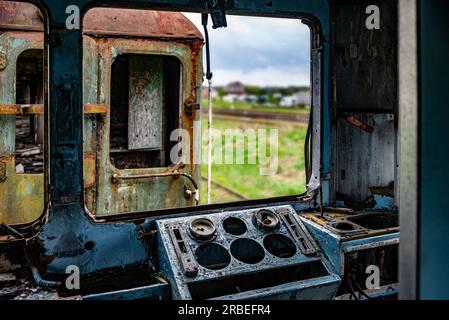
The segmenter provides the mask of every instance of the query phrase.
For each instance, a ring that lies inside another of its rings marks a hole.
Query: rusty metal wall
[[[335,59],[335,112],[334,177],[337,199],[348,198],[356,202],[363,202],[371,196],[370,187],[382,187],[390,198],[395,195],[397,168],[397,113],[398,105],[397,82],[397,0],[358,1],[350,0],[335,0],[335,22],[333,52]],[[366,8],[370,5],[377,5],[380,11],[380,29],[369,30],[366,26],[367,13]]]
[[[182,65],[182,73],[183,92],[179,102],[180,115],[169,115],[176,118],[175,123],[188,130],[191,139],[190,162],[194,163],[199,156],[195,154],[200,147],[200,127],[194,125],[194,120],[199,120],[199,112],[189,116],[184,114],[183,107],[185,100],[196,101],[200,92],[199,88],[202,82],[201,48],[202,44],[201,34],[190,26],[184,31],[171,28],[170,17],[185,26],[186,18],[179,13],[160,13],[131,10],[131,14],[163,20],[164,24],[147,34],[141,33],[134,39],[102,38],[107,29],[96,30],[97,21],[93,17],[102,13],[100,9],[95,9],[86,17],[91,36],[83,36],[83,98],[84,104],[94,105],[110,103],[110,73],[111,65],[117,55],[127,53],[165,55],[179,59]],[[111,176],[115,173],[126,175],[165,172],[167,168],[151,168],[136,170],[120,170],[112,166],[109,157],[109,111],[95,110],[95,106],[86,113],[86,107],[83,123],[84,175],[85,203],[91,214],[106,215],[194,205],[194,198],[184,199],[187,180],[167,177],[112,183]],[[38,30],[42,27],[39,19],[34,19],[32,25],[24,24],[20,26],[28,31],[8,31],[0,35],[0,50],[4,66],[0,73],[0,125],[1,129],[0,142],[0,175],[5,178],[0,179],[0,211],[0,221],[10,224],[27,223],[35,220],[44,212],[44,174],[31,174],[23,175],[15,173],[14,149],[15,139],[14,133],[16,112],[15,89],[16,60],[20,53],[27,49],[43,49],[43,34],[39,32],[29,32],[28,28]],[[184,166],[183,171],[193,176],[196,181],[200,180],[199,165]],[[0,18],[3,28],[15,28],[8,14]],[[162,109],[159,109],[160,115],[146,124],[152,131],[162,119]],[[178,36],[178,42],[169,42],[162,40],[150,40],[149,38],[162,36],[171,37]],[[154,143],[162,147],[162,131],[160,127]],[[154,83],[160,86],[159,102],[155,104],[162,106],[162,82],[155,79]],[[36,7],[25,5],[27,14],[35,16]],[[109,15],[105,14],[103,18],[113,18],[119,10],[108,9]],[[136,91],[139,87],[137,83],[131,98],[138,96]],[[140,95],[144,95],[148,88],[141,88]],[[176,31],[175,35],[167,33],[171,29]],[[125,30],[129,29],[129,25],[124,25]],[[163,76],[161,68],[159,76]]]
[[[120,169],[113,166],[110,160],[110,145],[109,138],[110,118],[108,109],[108,114],[98,120],[96,125],[99,139],[98,143],[96,172],[97,178],[95,204],[92,198],[92,191],[86,194],[88,210],[98,216],[106,216],[125,213],[145,211],[156,209],[172,208],[188,206],[194,204],[194,198],[186,199],[183,194],[188,183],[185,179],[175,179],[171,177],[157,177],[132,179],[128,177],[167,172],[172,169],[164,167],[156,168]],[[202,74],[201,57],[200,53],[202,42],[196,41],[189,43],[134,39],[114,39],[96,38],[99,60],[99,103],[110,104],[111,65],[116,57],[123,54],[145,54],[173,56],[180,60],[182,67],[182,88],[181,107],[187,101],[196,100],[200,90]],[[194,155],[200,152],[201,144],[195,140],[194,135],[200,136],[193,124],[200,112],[196,112],[191,116],[184,113],[184,108],[180,107],[182,111],[179,117],[180,128],[187,130],[192,141],[189,160],[191,164],[186,164],[182,171],[192,175],[196,181],[200,181],[200,166],[194,163]],[[111,178],[115,175],[129,178],[115,181]],[[93,172],[85,172],[85,176]]]
[[[371,1],[349,0],[336,0],[335,16],[336,35],[335,44],[335,60],[337,91],[337,110],[342,111],[394,112],[397,108],[397,5],[395,0],[379,0]],[[368,16],[365,11],[369,5],[378,5],[380,12],[380,30],[368,30],[365,23]]]
[[[367,124],[374,128],[372,133],[366,132],[359,128],[354,126],[343,119],[338,118],[337,137],[337,143],[338,149],[336,169],[337,188],[337,192],[347,196],[356,201],[360,202],[366,200],[370,195],[369,187],[388,187],[391,183],[395,181],[395,157],[396,131],[394,117],[392,114],[375,114],[355,113],[354,117],[360,119]]]
[[[4,68],[0,69],[0,172],[0,223],[15,224],[32,222],[38,218],[44,211],[44,174],[20,174],[16,173],[15,162],[15,142],[16,115],[20,112],[15,105],[16,101],[16,63],[19,56],[23,51],[30,49],[41,49],[43,46],[43,33],[31,32],[12,31],[0,34],[0,55],[4,57]]]

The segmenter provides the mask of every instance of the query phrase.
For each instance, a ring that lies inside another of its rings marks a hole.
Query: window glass
[[[299,20],[235,16],[228,16],[228,27],[224,29],[209,29],[211,47],[211,60],[213,75],[211,93],[213,108],[212,135],[211,203],[218,203],[295,195],[301,194],[306,190],[305,149],[311,101],[310,76],[310,29]],[[207,178],[208,130],[207,121],[208,94],[207,81],[203,85],[203,125],[202,203],[207,203]],[[200,29],[201,17],[197,14],[186,14]]]

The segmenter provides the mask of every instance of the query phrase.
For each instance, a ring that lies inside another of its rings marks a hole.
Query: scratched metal
[[[327,260],[323,253],[319,251],[312,255],[306,256],[300,251],[299,246],[295,244],[295,253],[289,257],[278,257],[273,255],[266,249],[263,239],[270,234],[282,235],[294,241],[284,223],[281,220],[279,229],[275,232],[264,232],[255,227],[252,220],[253,215],[259,209],[251,209],[247,210],[228,211],[211,214],[195,216],[163,219],[156,221],[158,230],[159,246],[158,250],[160,267],[167,276],[170,283],[173,297],[180,299],[190,299],[195,298],[189,286],[206,280],[210,281],[209,285],[214,286],[214,281],[224,278],[255,273],[288,266],[301,265],[305,266],[316,263],[324,265],[323,273],[312,274],[301,281],[295,280],[273,286],[263,286],[263,279],[255,288],[234,293],[211,295],[207,299],[303,299],[307,300],[316,299],[329,299],[333,297],[341,280]],[[210,242],[216,245],[221,245],[229,254],[229,264],[218,270],[212,270],[203,266],[199,265],[197,274],[189,276],[184,274],[168,231],[171,225],[180,225],[185,243],[194,253],[202,243],[194,240],[189,234],[188,226],[191,221],[200,218],[207,218],[215,224],[218,236]],[[246,263],[236,259],[230,247],[233,242],[240,239],[251,239],[259,243],[264,255],[260,262]],[[240,235],[234,235],[227,232],[223,226],[223,221],[230,217],[239,219],[246,225],[246,231]],[[295,212],[291,206],[267,207],[275,212]]]
[[[0,184],[0,223],[15,224],[32,222],[38,218],[44,212],[44,178],[43,174],[17,174],[15,167],[15,123],[17,108],[10,108],[11,112],[7,111],[8,107],[4,106],[3,111],[0,115],[0,160],[6,168],[6,178]],[[0,105],[14,105],[16,102],[15,85],[16,77],[16,62],[19,56],[23,51],[31,49],[39,49],[43,47],[43,33],[34,32],[8,31],[0,35],[0,52],[3,52],[7,58],[7,62],[5,68],[0,71]]]
[[[395,157],[397,128],[396,128],[393,114],[375,114],[357,113],[353,116],[374,127],[372,134],[350,124],[340,117],[337,121],[337,145],[339,146],[337,152],[336,177],[335,175],[337,192],[347,196],[356,201],[363,201],[371,195],[370,191],[370,187],[387,187],[395,181],[396,158]]]
[[[122,175],[137,175],[161,172],[165,172],[168,168],[119,169],[113,166],[110,160],[109,138],[110,118],[109,113],[97,122],[98,137],[97,156],[97,185],[95,207],[88,207],[89,211],[98,216],[104,216],[117,214],[188,206],[194,204],[194,199],[185,199],[184,194],[187,180],[169,177],[129,180],[123,180],[113,184],[111,177],[115,174]],[[179,125],[188,131],[191,140],[197,141],[201,134],[198,127],[193,124],[199,115],[199,111],[192,116],[185,114],[183,106],[185,101],[199,99],[202,73],[200,49],[202,45],[202,40],[198,39],[190,43],[157,40],[131,39],[113,38],[115,39],[96,38],[99,55],[99,76],[102,80],[99,89],[99,102],[110,104],[110,96],[111,66],[116,56],[123,54],[145,54],[174,56],[182,63],[182,75],[181,112],[179,116]],[[197,143],[190,146],[189,159],[190,165],[186,164],[182,171],[193,176],[196,181],[200,181],[200,166],[194,163],[194,155],[200,153],[201,144]]]
[[[131,10],[124,15],[122,10],[98,8],[89,11],[86,17],[86,34],[92,35],[83,37],[84,46],[83,55],[83,99],[84,103],[109,102],[109,68],[117,54],[131,52],[169,55],[178,57],[184,65],[183,90],[182,105],[184,98],[197,100],[202,79],[201,55],[202,35],[181,13],[156,12]],[[86,205],[90,212],[106,215],[111,214],[192,205],[193,199],[188,200],[184,199],[185,179],[157,178],[150,181],[127,181],[125,185],[111,185],[110,180],[112,167],[109,160],[108,148],[109,129],[102,126],[109,124],[107,115],[85,116],[84,121],[84,192]],[[16,192],[17,188],[9,188],[14,180],[10,177],[2,187],[8,194],[17,195],[8,202],[9,206],[0,211],[11,217],[3,220],[9,223],[32,222],[43,212],[43,176],[28,175],[24,177],[31,183],[28,189],[34,195],[25,201],[17,201],[17,196],[27,196],[28,192],[23,193]],[[36,8],[27,4],[13,4],[14,10],[23,9],[23,15],[32,17],[26,21],[22,21],[19,17],[15,23],[20,25],[20,29],[37,30],[42,27],[42,22],[38,16]],[[181,116],[180,122],[191,134],[191,140],[199,141],[201,136],[200,127],[192,125],[194,119],[199,118],[196,114],[192,117]],[[132,35],[140,38],[129,47],[117,38],[102,38],[102,37]],[[0,21],[0,25],[14,30],[10,6],[4,6],[10,14]],[[162,117],[162,113],[142,127],[149,129],[151,135]],[[199,166],[186,166],[185,170],[198,181],[200,177]],[[153,133],[157,135],[153,145],[145,147],[160,147],[162,143],[162,133],[161,128]],[[190,152],[192,156],[190,162],[198,158],[200,143],[193,143]],[[174,45],[169,48],[163,48],[163,39],[171,41],[179,38],[181,49]],[[25,39],[31,35],[42,38],[42,34],[35,32],[24,32],[16,35]],[[141,28],[140,24],[128,24],[136,19],[151,29]],[[135,126],[144,124],[137,123],[130,128],[130,132],[142,131]],[[140,94],[145,96],[151,93],[146,87]],[[108,51],[109,60],[105,59],[101,50]],[[135,174],[139,172],[120,170],[123,174]],[[1,87],[6,91],[13,87],[5,85]],[[36,48],[43,47],[41,38],[40,43],[36,44]],[[24,218],[23,208],[26,208],[27,219]],[[131,92],[131,100],[138,95]],[[12,134],[12,127],[4,132]],[[14,56],[9,54],[8,60],[13,60]],[[159,87],[159,100],[163,88]],[[162,85],[157,79],[152,83]],[[140,172],[145,173],[149,171],[143,168]],[[151,42],[152,37],[160,40]],[[134,93],[140,86],[134,86]],[[140,104],[135,101],[131,106]],[[27,210],[36,206],[36,210]],[[162,105],[162,100],[155,105]],[[21,182],[22,188],[27,183]],[[3,133],[2,140],[7,137]],[[9,141],[14,141],[12,136]],[[155,171],[165,170],[161,168]]]
[[[128,150],[153,149],[161,150],[163,147],[163,112],[165,111],[163,97],[163,65],[162,57],[158,56],[141,56],[131,55],[129,61],[129,99],[128,122]]]
[[[398,228],[390,228],[389,233],[372,231],[368,230],[365,234],[347,235],[338,233],[326,227],[318,220],[311,219],[310,214],[300,215],[301,220],[305,223],[308,229],[326,254],[336,271],[342,276],[345,274],[343,259],[343,253],[351,251],[361,250],[369,248],[374,248],[399,243],[399,235]]]

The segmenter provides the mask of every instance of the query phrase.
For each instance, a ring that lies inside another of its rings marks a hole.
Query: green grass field
[[[233,190],[242,196],[242,198],[216,185],[212,184],[212,203],[216,203],[243,200],[243,197],[249,199],[256,199],[299,194],[305,191],[304,154],[304,148],[306,129],[286,123],[280,126],[268,125],[253,121],[244,121],[238,118],[234,121],[215,118],[213,122],[213,128],[223,131],[226,129],[233,129],[238,128],[243,130],[248,129],[272,129],[278,129],[279,144],[278,142],[278,172],[274,175],[266,176],[260,175],[259,168],[259,158],[256,164],[236,164],[229,165],[225,164],[213,164],[212,169],[212,181]],[[207,143],[207,118],[203,118],[203,140],[203,159],[206,159],[207,152],[208,148]],[[207,185],[205,180],[202,180],[202,195],[201,197],[202,203],[206,203],[206,199]],[[202,170],[203,177],[207,177],[207,165],[203,163]],[[214,143],[221,143],[224,150],[225,147],[225,138],[223,141],[215,140]],[[242,146],[237,146],[245,148],[245,155],[248,155],[248,147],[246,143]]]
[[[252,111],[275,112],[280,113],[278,112],[285,113],[294,113],[309,114],[310,111],[309,108],[302,108],[298,107],[292,108],[277,106],[270,107],[266,107],[256,104],[241,102],[227,102],[222,100],[214,99],[213,102],[213,108],[230,109]],[[203,100],[202,103],[203,109],[207,109],[208,104],[208,100]]]

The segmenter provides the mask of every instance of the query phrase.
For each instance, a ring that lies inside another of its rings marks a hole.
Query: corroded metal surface
[[[183,14],[175,12],[152,11],[146,10],[127,10],[108,8],[94,8],[87,12],[84,23],[85,27],[84,32],[89,35],[106,36],[111,36],[115,37],[120,36],[144,37],[157,38],[171,38],[182,39],[195,38],[202,39],[202,35],[198,30]]]
[[[43,21],[42,16],[39,10],[33,4],[16,2],[0,1],[0,29],[38,31],[43,29]]]
[[[0,35],[0,50],[6,54],[9,62],[4,70],[0,71],[0,160],[5,168],[6,174],[5,180],[0,185],[0,221],[9,224],[27,223],[36,220],[44,211],[45,204],[44,191],[44,178],[43,174],[17,174],[15,166],[15,139],[16,115],[37,114],[43,111],[39,105],[30,105],[22,106],[16,105],[15,78],[16,80],[16,62],[19,56],[23,51],[31,49],[38,49],[43,47],[43,34],[35,32],[29,32],[14,31],[4,33]]]
[[[0,161],[6,165],[6,178],[4,182],[0,183],[0,211],[0,221],[9,224],[13,224],[30,222],[38,218],[44,212],[44,195],[43,174],[16,174],[14,157],[0,156]]]
[[[203,39],[202,35],[190,20],[185,17],[182,13],[144,10],[126,10],[110,8],[93,8],[86,13],[84,20],[84,33],[88,35],[110,37],[118,37],[125,36],[151,38],[190,39]],[[43,19],[39,10],[33,4],[14,2],[10,2],[0,1],[0,29],[13,30],[43,31]]]
[[[161,150],[163,146],[163,108],[164,104],[163,97],[163,61],[161,56],[155,56],[150,59],[146,56],[136,56],[134,55],[130,57],[129,73],[129,97],[128,120],[128,150],[151,149],[156,149]]]
[[[92,201],[88,202],[88,210],[98,216],[105,216],[123,213],[144,211],[158,209],[182,207],[195,204],[194,199],[184,199],[184,193],[188,182],[184,179],[177,179],[167,176],[148,179],[124,180],[114,183],[112,177],[116,175],[145,175],[166,172],[166,168],[119,169],[113,166],[110,160],[109,138],[110,124],[109,112],[105,117],[96,118],[96,126],[98,131],[97,160],[97,176],[96,197],[90,191],[85,198],[91,199],[95,198],[95,208]],[[188,100],[197,100],[200,90],[202,73],[200,49],[203,43],[199,40],[191,44],[160,41],[150,41],[139,39],[102,39],[96,39],[100,59],[99,64],[101,68],[99,72],[100,81],[99,94],[99,103],[110,104],[110,98],[111,66],[114,60],[118,55],[131,53],[161,55],[175,56],[182,64],[182,86],[181,105]],[[201,132],[194,128],[193,121],[201,115],[199,111],[190,116],[186,115],[181,107],[182,112],[179,118],[179,127],[187,130],[192,141],[196,141],[194,136],[201,137]],[[182,171],[192,176],[196,181],[200,181],[199,165],[194,164],[183,167]],[[191,143],[188,162],[194,163],[194,155],[199,153],[200,143]]]
[[[318,213],[302,213],[301,216],[303,219],[311,221],[316,224],[334,234],[345,241],[357,239],[369,238],[375,236],[392,233],[397,233],[399,229],[398,217],[397,213],[392,212],[370,211],[362,211],[358,212],[352,211],[343,211],[336,209],[339,211],[325,211],[323,217]]]
[[[92,36],[84,36],[84,112],[85,116],[84,125],[84,181],[86,205],[92,213],[100,212],[104,215],[182,206],[194,203],[184,198],[185,183],[182,179],[162,178],[149,181],[127,182],[115,187],[110,180],[113,173],[131,173],[144,174],[164,171],[164,168],[132,170],[119,170],[112,167],[109,158],[109,110],[110,78],[109,69],[117,54],[133,53],[176,56],[182,63],[184,72],[182,83],[184,83],[182,101],[187,98],[196,101],[202,80],[201,55],[202,35],[191,22],[180,13],[130,10],[126,11],[106,8],[96,8],[89,11],[85,19],[85,33]],[[43,213],[44,199],[43,174],[29,175],[20,175],[15,173],[13,151],[15,138],[13,132],[15,115],[44,114],[44,104],[28,105],[15,104],[14,82],[15,76],[15,63],[5,64],[5,70],[0,73],[1,86],[0,93],[0,123],[7,134],[2,134],[0,141],[4,147],[0,149],[0,155],[5,168],[5,181],[0,188],[0,197],[7,200],[8,206],[0,205],[0,221],[12,224],[30,222],[38,218]],[[28,49],[38,49],[43,47],[43,34],[37,31],[42,30],[42,20],[36,7],[25,3],[12,3],[0,2],[0,29],[8,30],[0,38],[1,49],[8,61],[16,61],[19,54]],[[181,116],[180,125],[188,130],[192,138],[194,133],[192,120],[200,117],[196,114],[189,116]],[[190,166],[183,170],[199,180],[198,166]],[[182,43],[169,45],[163,40],[178,38]],[[140,39],[120,39],[119,36],[132,35]],[[141,38],[158,38],[158,41],[150,42]],[[193,148],[192,143],[190,153],[193,161]],[[200,132],[195,132],[195,136],[200,137]],[[115,38],[103,38],[106,36],[114,36]]]
[[[304,254],[300,249],[300,240],[293,237],[291,231],[282,219],[277,230],[265,231],[255,226],[253,218],[259,209],[233,211],[223,211],[211,214],[163,219],[157,220],[158,260],[161,270],[168,275],[174,297],[178,299],[255,299],[259,298],[274,299],[328,299],[335,293],[341,280],[332,268],[322,252],[311,255]],[[189,234],[188,226],[196,220],[206,220],[216,230],[216,237],[208,240],[203,239],[199,240]],[[296,223],[300,220],[291,206],[279,206],[275,207],[266,207],[275,217],[279,214],[287,213]],[[238,220],[246,226],[243,234],[233,233],[226,229],[224,221],[231,218]],[[278,252],[271,245],[277,242],[272,239],[282,239],[282,253]],[[189,260],[188,250],[194,253],[193,262]],[[304,230],[304,234],[311,238],[309,231]],[[301,280],[294,277],[301,273]],[[281,271],[277,274],[271,272],[275,270]],[[298,266],[304,267],[300,272]],[[291,246],[286,249],[287,243]]]

